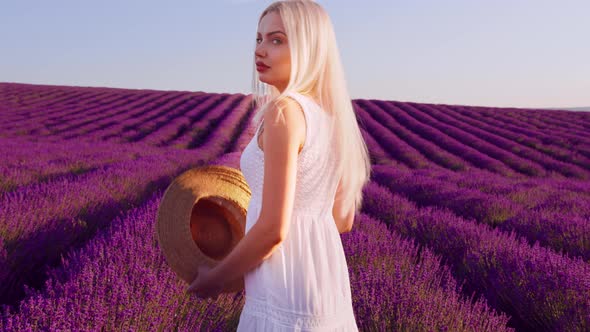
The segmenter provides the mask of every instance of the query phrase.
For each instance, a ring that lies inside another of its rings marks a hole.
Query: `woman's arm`
[[[340,234],[351,231],[353,225],[356,209],[356,200],[354,204],[351,209],[347,210],[346,214],[342,214],[342,210],[341,201],[342,203],[343,190],[341,184],[341,178],[337,186],[332,213],[335,222],[338,230]]]
[[[333,210],[333,214],[335,222],[337,226],[337,228],[340,234],[344,233],[349,232],[353,229],[352,228],[354,222],[356,203],[356,201],[351,210],[350,210],[344,218],[335,218],[338,214],[337,210]]]
[[[282,114],[278,114],[278,108],[269,109],[264,116],[263,148],[264,158],[264,170],[261,208],[258,220],[232,251],[211,271],[212,275],[218,278],[223,284],[241,277],[251,269],[255,267],[272,254],[286,237],[289,229],[294,205],[297,170],[298,150],[305,136],[305,120],[303,112],[295,100],[288,98],[285,102]]]
[[[258,265],[275,251],[282,242],[278,236],[278,232],[267,228],[265,223],[256,222],[228,255],[216,266],[211,271],[213,280],[217,280],[220,284],[224,285],[233,280],[242,277],[244,274]]]

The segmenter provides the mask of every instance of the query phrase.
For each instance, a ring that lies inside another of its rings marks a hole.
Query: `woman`
[[[353,310],[348,269],[339,233],[349,231],[362,202],[362,189],[370,176],[370,162],[366,146],[361,135],[347,90],[331,21],[322,7],[314,1],[276,1],[264,10],[259,19],[255,50],[254,100],[260,107],[253,119],[259,129],[242,153],[240,166],[252,193],[247,213],[246,234],[229,255],[211,270],[203,268],[188,290],[202,297],[217,297],[224,284],[244,275],[245,287],[245,304],[240,316],[238,331],[358,331]]]

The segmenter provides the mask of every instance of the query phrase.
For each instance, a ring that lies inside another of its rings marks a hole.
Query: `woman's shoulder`
[[[298,92],[291,92],[288,94],[293,95],[294,95],[300,99],[303,99],[304,102],[308,102],[317,107],[320,108],[320,105],[318,101],[317,102],[318,98],[310,94]]]
[[[294,139],[302,141],[305,134],[305,128],[306,124],[305,113],[306,105],[302,105],[298,100],[293,100],[289,98],[285,98],[285,100],[280,102],[278,107],[271,107],[263,116],[261,127],[261,133],[266,130],[269,134],[269,140],[280,140],[280,138],[288,133],[295,133]]]

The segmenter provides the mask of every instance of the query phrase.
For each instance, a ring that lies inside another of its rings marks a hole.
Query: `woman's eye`
[[[280,39],[276,38],[272,40],[274,41],[278,41],[279,42],[274,44],[281,44],[282,42]],[[261,39],[262,38],[256,38],[256,42],[258,43]]]

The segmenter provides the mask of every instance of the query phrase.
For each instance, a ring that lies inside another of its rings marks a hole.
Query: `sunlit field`
[[[482,107],[354,98],[353,105],[372,160],[372,180],[364,189],[365,202],[351,232],[341,234],[349,269],[355,314],[359,328],[364,331],[590,331],[590,112]],[[158,205],[168,184],[185,170],[215,163],[239,168],[240,153],[255,133],[249,123],[254,113],[250,95],[238,94],[0,83],[0,301],[3,306],[0,331],[52,330],[235,331],[244,301],[243,291],[205,300],[183,293],[186,286],[169,267],[159,247],[154,229]]]

